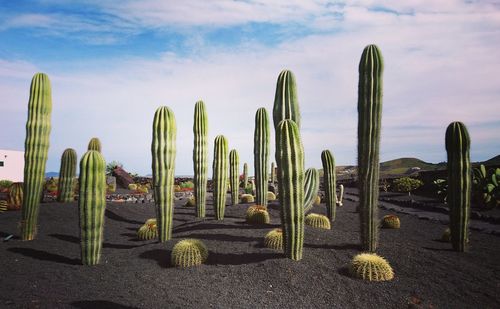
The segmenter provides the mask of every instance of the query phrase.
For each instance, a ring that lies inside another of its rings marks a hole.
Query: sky
[[[378,44],[384,58],[384,90],[381,143],[381,161],[404,157],[416,157],[434,163],[445,161],[444,134],[450,121],[463,121],[468,128],[471,138],[471,160],[476,161],[486,160],[500,153],[500,59],[500,1],[412,0],[355,0],[351,1],[259,0],[170,1],[166,0],[119,1],[101,0],[78,1],[48,0],[18,1],[0,0],[0,149],[24,150],[25,129],[30,82],[36,72],[45,72],[51,79],[53,105],[49,154],[46,171],[59,171],[61,153],[67,148],[74,148],[81,158],[92,136],[101,139],[105,161],[120,161],[128,172],[151,175],[151,146],[153,114],[159,106],[168,106],[173,110],[177,124],[176,175],[192,175],[193,119],[195,101],[205,101],[209,119],[209,167],[212,163],[214,138],[221,133],[227,137],[230,149],[238,149],[241,165],[247,161],[253,175],[253,142],[255,111],[264,106],[271,117],[277,78],[281,70],[288,69],[295,73],[301,116],[301,132],[307,167],[321,168],[321,150],[331,149],[337,165],[354,165],[357,157],[357,99],[358,65],[363,48],[369,44]],[[270,160],[274,161],[274,142],[272,142]]]

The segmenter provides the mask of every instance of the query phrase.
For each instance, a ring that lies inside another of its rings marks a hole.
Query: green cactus
[[[137,237],[142,240],[151,240],[157,238],[158,236],[157,222],[156,218],[152,219],[148,219],[145,223],[145,224],[140,227],[137,232]]]
[[[278,184],[280,195],[280,212],[284,235],[284,250],[287,257],[299,261],[302,257],[304,234],[304,153],[298,126],[293,120],[285,119],[279,123],[276,132],[276,161],[278,165]]]
[[[323,164],[324,181],[325,199],[326,203],[327,215],[331,222],[334,222],[336,217],[336,205],[337,201],[336,190],[336,180],[335,165],[335,161],[333,156],[329,150],[323,150],[321,154],[322,166]]]
[[[349,269],[352,276],[365,280],[372,281],[388,281],[394,279],[394,273],[392,268],[389,264],[384,258],[373,253],[363,253],[355,256],[351,262]]]
[[[95,150],[99,152],[101,152],[101,144],[100,140],[96,137],[93,137],[89,142],[88,146],[88,150]]]
[[[30,92],[28,107],[28,116],[26,126],[26,132],[24,162],[24,174],[23,203],[21,211],[22,218],[20,223],[22,240],[32,240],[36,237],[40,197],[41,198],[45,176],[45,168],[48,154],[49,142],[49,137],[51,129],[51,113],[52,107],[51,88],[50,81],[47,75],[43,73],[36,73],[31,81]]]
[[[196,204],[196,217],[200,218],[204,218],[206,214],[206,197],[208,173],[208,118],[204,102],[199,100],[195,105],[193,130],[194,136],[193,162],[194,170],[194,193]]]
[[[229,173],[231,192],[231,201],[232,205],[236,205],[239,204],[239,159],[238,152],[234,149],[232,149],[229,154],[229,162],[230,168]]]
[[[195,239],[184,239],[180,241],[173,247],[171,255],[171,264],[176,267],[185,268],[200,265],[206,261],[208,257],[208,250],[206,246],[199,240]]]
[[[241,202],[244,203],[253,203],[255,200],[253,195],[249,194],[242,194],[241,197]]]
[[[243,168],[243,188],[247,188],[249,182],[248,181],[248,167],[247,163],[244,163]]]
[[[268,176],[269,146],[270,134],[268,114],[265,108],[259,108],[256,113],[255,120],[254,143],[254,170],[256,189],[256,203],[260,205],[267,206]]]
[[[59,202],[70,202],[74,201],[74,191],[76,171],[77,159],[77,155],[74,149],[68,148],[63,153],[61,159],[61,163],[59,176],[58,189],[58,196],[57,198]]]
[[[451,241],[454,250],[461,252],[467,251],[468,228],[469,224],[471,193],[471,181],[470,146],[470,138],[466,126],[460,122],[452,122],[448,127],[446,131],[445,141],[447,154],[448,186],[448,196],[447,201],[450,208],[450,219]]]
[[[227,190],[228,164],[228,143],[226,138],[222,135],[218,135],[215,139],[214,148],[213,175],[212,179],[213,183],[213,194],[214,208],[215,216],[217,220],[223,220],[224,218],[226,199]]]
[[[283,250],[283,236],[282,229],[280,228],[276,228],[267,233],[264,239],[264,246],[271,249],[279,250]]]
[[[400,220],[397,216],[393,215],[385,215],[381,221],[381,225],[383,228],[392,229],[399,229],[400,227]]]
[[[85,153],[80,162],[79,189],[79,213],[80,229],[81,251],[81,257],[83,265],[94,265],[98,264],[100,259],[103,239],[104,222],[104,218],[106,203],[106,186],[105,169],[106,165],[103,157],[98,151],[90,150]]]
[[[195,207],[196,205],[196,201],[194,196],[190,196],[192,197],[189,197],[184,205],[184,206],[189,207]]]
[[[274,201],[276,200],[276,196],[273,192],[269,191],[267,193],[267,200],[270,201]]]
[[[315,228],[322,229],[326,229],[330,230],[331,226],[330,219],[326,216],[319,214],[313,213],[311,213],[306,216],[305,220],[305,224]]]
[[[319,172],[315,168],[310,168],[305,171],[304,188],[304,213],[307,214],[311,210],[318,195],[319,187]]]
[[[272,184],[274,184],[276,181],[276,179],[275,164],[273,161],[271,164],[271,170],[270,179]]]
[[[7,201],[3,200],[0,200],[0,212],[4,212],[8,210],[8,205]]]
[[[176,121],[173,113],[167,106],[162,106],[157,109],[154,116],[153,125],[152,143],[151,147],[154,195],[156,210],[156,214],[159,238],[160,242],[164,242],[170,240],[172,236],[174,199],[174,180],[176,149]]]
[[[248,208],[246,214],[246,222],[252,224],[269,224],[270,222],[270,217],[266,207],[261,205],[256,205]]]
[[[293,120],[296,124],[300,130],[300,114],[296,88],[296,84],[294,74],[288,70],[284,70],[279,74],[277,82],[274,105],[273,110],[273,120],[275,129],[277,129],[278,125],[282,120],[289,119]]]
[[[9,188],[8,208],[11,210],[17,210],[21,209],[23,202],[23,183],[21,182],[14,182]]]
[[[379,150],[381,126],[382,104],[382,84],[383,62],[382,56],[380,51],[376,45],[369,45],[364,50],[359,65],[358,104],[358,175],[361,234],[361,242],[364,250],[372,252],[376,251],[378,240],[378,197],[379,191],[378,187],[379,177]]]

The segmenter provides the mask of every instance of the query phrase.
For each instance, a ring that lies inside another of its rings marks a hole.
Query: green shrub
[[[408,177],[403,177],[401,178],[395,179],[393,182],[393,187],[395,191],[400,192],[407,192],[409,196],[411,195],[411,191],[415,190],[424,184],[421,180],[420,180]]]
[[[0,189],[7,188],[9,188],[13,183],[12,181],[8,180],[0,180]]]

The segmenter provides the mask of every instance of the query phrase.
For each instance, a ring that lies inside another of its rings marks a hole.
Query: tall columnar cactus
[[[379,148],[381,127],[382,105],[382,84],[383,62],[382,56],[380,51],[376,45],[369,45],[364,50],[359,65],[358,104],[358,175],[361,233],[361,241],[363,250],[375,252],[378,240],[378,225],[379,221],[378,216]]]
[[[336,217],[336,204],[337,200],[336,193],[336,182],[335,165],[335,161],[333,156],[329,150],[324,150],[321,154],[321,158],[323,167],[324,177],[324,187],[326,199],[327,216],[331,222],[334,222]]]
[[[101,144],[100,140],[96,137],[93,137],[89,142],[88,146],[88,150],[95,150],[99,152],[101,152]]]
[[[79,189],[79,216],[80,228],[81,256],[82,264],[87,265],[95,265],[99,263],[103,239],[104,222],[104,218],[106,203],[106,197],[105,160],[99,152],[94,150],[90,150],[85,153],[80,162]]]
[[[243,168],[243,188],[246,189],[248,185],[248,167],[247,163],[244,163]]]
[[[198,101],[195,106],[193,131],[194,135],[193,163],[194,169],[194,191],[196,206],[196,216],[199,218],[204,218],[206,210],[207,175],[208,173],[208,150],[207,146],[208,138],[208,117],[205,109],[205,105],[203,101]]]
[[[304,188],[304,213],[307,214],[312,208],[317,197],[318,197],[319,185],[320,181],[319,180],[319,172],[314,168],[310,168],[305,171]]]
[[[470,148],[470,138],[466,126],[460,122],[453,122],[447,127],[445,141],[447,154],[448,184],[448,196],[447,201],[450,206],[450,219],[451,241],[454,250],[461,252],[467,251],[468,237],[468,230],[470,211],[471,189],[471,173],[470,156],[469,152]]]
[[[278,186],[280,194],[280,212],[284,235],[284,251],[287,257],[299,261],[302,257],[304,235],[304,155],[303,148],[298,127],[293,120],[287,119],[280,122],[277,127],[276,150],[276,161],[279,167],[278,172]]]
[[[275,164],[274,162],[271,163],[271,167],[270,180],[273,185],[276,181],[276,179]]]
[[[284,70],[279,74],[277,82],[274,105],[273,110],[273,119],[275,130],[277,130],[277,127],[280,122],[285,119],[290,119],[294,121],[300,130],[300,114],[297,96],[296,85],[294,74],[288,70]]]
[[[154,194],[158,232],[160,242],[164,242],[170,240],[172,235],[173,219],[174,184],[176,149],[176,121],[173,113],[167,106],[162,106],[157,109],[154,116],[153,124],[152,145],[151,147]]]
[[[236,205],[239,204],[239,158],[238,153],[236,149],[232,149],[229,154],[230,174],[231,199],[232,205]]]
[[[70,202],[74,201],[74,188],[76,172],[77,159],[77,155],[74,149],[68,148],[63,153],[61,158],[61,162],[59,175],[58,190],[58,196],[57,198],[59,202]]]
[[[254,171],[256,187],[256,202],[258,205],[267,206],[268,178],[269,145],[270,134],[269,125],[268,114],[265,108],[259,108],[256,113],[255,120],[254,143]]]
[[[215,138],[214,149],[213,174],[212,180],[213,182],[213,194],[214,208],[215,216],[217,220],[223,220],[224,218],[226,198],[227,188],[228,166],[228,146],[227,139],[223,135],[219,135]]]
[[[22,240],[33,240],[36,234],[40,199],[42,192],[45,175],[45,168],[48,154],[49,142],[49,137],[51,129],[51,113],[52,107],[51,88],[50,81],[47,75],[43,73],[36,73],[31,81],[30,94],[28,106],[28,114],[26,126],[25,153],[23,200],[21,225],[21,236]]]

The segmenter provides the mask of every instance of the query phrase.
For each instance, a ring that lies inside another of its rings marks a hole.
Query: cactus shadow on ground
[[[105,216],[110,219],[116,221],[124,222],[134,224],[139,224],[141,225],[145,223],[140,221],[127,219],[124,217],[119,215],[108,209],[106,209],[105,212]]]
[[[70,258],[60,255],[40,250],[29,248],[9,248],[8,251],[15,253],[20,254],[24,256],[43,261],[47,261],[64,264],[71,265],[81,265],[80,259],[74,259]]]
[[[169,258],[171,255],[171,250],[158,249],[154,249],[152,250],[146,251],[140,254],[139,257],[143,259],[147,259],[151,260],[156,261],[159,266],[163,268],[171,267],[170,260],[169,262]]]

